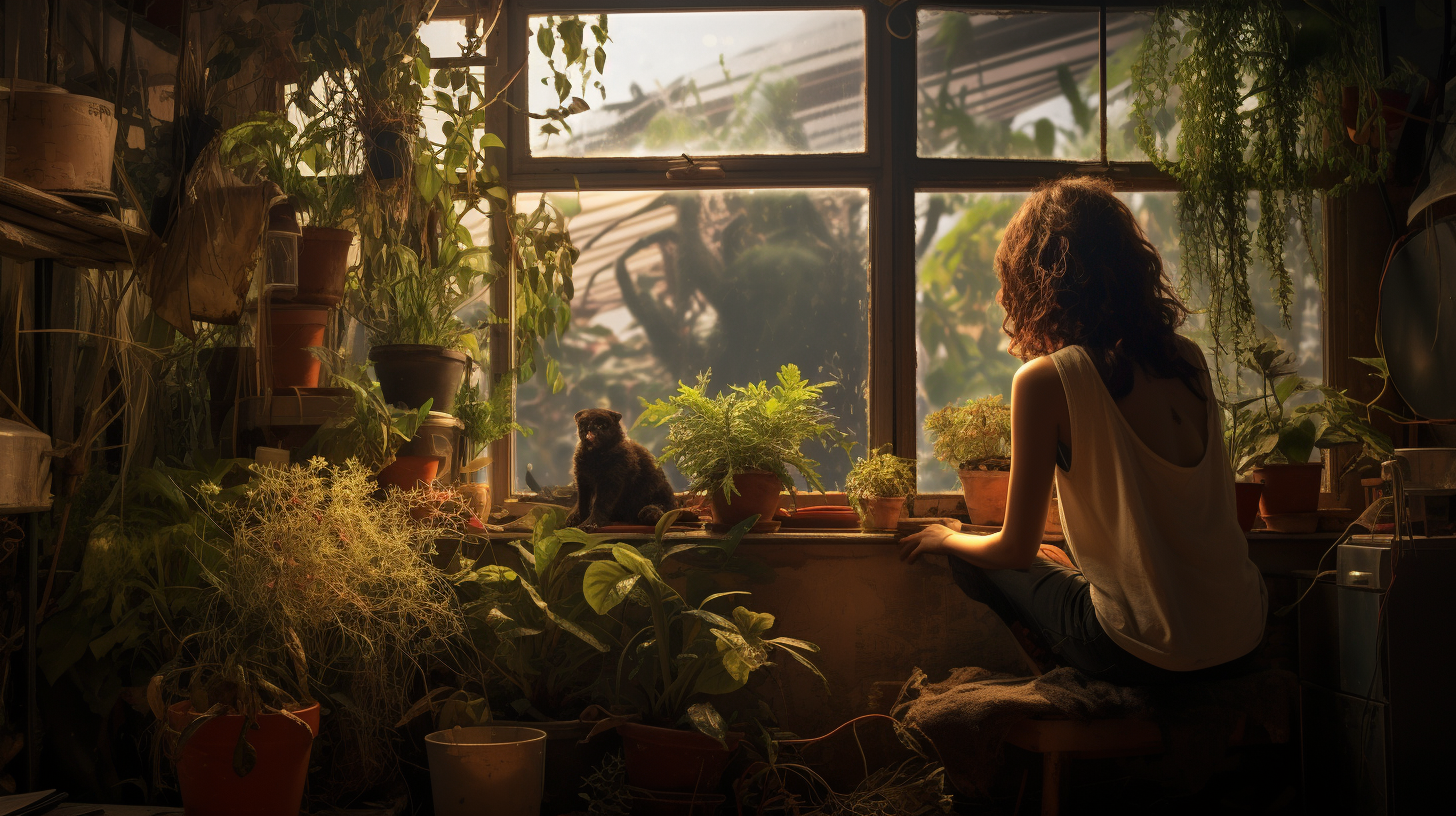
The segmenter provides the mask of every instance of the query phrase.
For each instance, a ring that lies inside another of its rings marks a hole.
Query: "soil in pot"
[[[698,732],[663,728],[627,722],[616,729],[622,737],[628,782],[633,786],[653,791],[683,792],[701,794],[714,792],[742,735],[730,734],[727,740],[728,750],[714,740]]]
[[[240,715],[222,715],[202,724],[176,754],[176,768],[186,816],[297,816],[305,788],[312,742],[319,729],[320,706],[316,703],[293,713],[309,727],[281,714],[260,714],[256,720],[257,729],[248,731],[248,741],[256,751],[256,764],[248,775],[239,778],[233,768],[234,749],[246,718]],[[186,700],[167,709],[171,728],[180,732],[197,717]]]
[[[342,303],[348,267],[348,257],[355,234],[347,230],[309,226],[303,228],[298,250],[297,273],[297,291],[292,300],[296,303],[336,307]]]
[[[778,475],[768,471],[745,471],[734,475],[734,484],[737,494],[730,498],[721,491],[715,492],[711,498],[713,524],[721,526],[732,527],[752,515],[759,515],[760,523],[772,520],[777,509],[782,485]]]
[[[538,816],[541,810],[548,734],[537,728],[494,726],[455,727],[426,736],[435,816]]]
[[[1269,464],[1253,469],[1252,476],[1254,480],[1263,484],[1263,489],[1259,502],[1260,515],[1273,516],[1290,514],[1313,513],[1318,510],[1320,488],[1323,472],[1323,464],[1319,462],[1299,464]]]
[[[899,519],[902,514],[905,502],[905,497],[871,497],[866,500],[865,516],[864,522],[867,529],[878,530],[892,530],[897,529]]]
[[[602,733],[585,743],[580,742],[589,734],[594,723],[578,720],[541,722],[525,721],[495,721],[494,725],[501,726],[539,729],[547,734],[546,748],[545,787],[541,811],[544,816],[558,816],[581,811],[583,802],[578,794],[583,780],[599,766],[607,752],[615,746],[617,739],[613,732]]]
[[[1245,532],[1251,531],[1259,514],[1260,499],[1264,490],[1264,484],[1257,482],[1235,482],[1236,501],[1238,521],[1241,529]]]
[[[1001,526],[1004,522],[1006,504],[1009,485],[1009,472],[1004,471],[959,470],[959,475],[962,485],[970,524],[988,526]]]
[[[454,399],[464,377],[467,361],[464,353],[439,346],[406,344],[376,346],[370,349],[369,356],[385,400],[392,405],[402,404],[406,407],[417,409],[431,399],[431,411],[447,413],[452,409]]]
[[[328,318],[328,308],[303,304],[271,303],[269,307],[271,380],[272,388],[317,388],[320,376],[321,362],[309,349],[323,344]]]
[[[394,461],[379,472],[376,478],[382,487],[397,487],[403,490],[413,490],[419,487],[427,487],[437,479],[440,459],[430,456],[421,456],[399,455]]]

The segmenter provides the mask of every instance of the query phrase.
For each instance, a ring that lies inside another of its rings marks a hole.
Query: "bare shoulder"
[[[1182,357],[1201,371],[1206,371],[1208,366],[1204,351],[1195,341],[1183,335],[1175,335],[1179,351]]]
[[[1052,394],[1060,394],[1063,390],[1060,376],[1055,363],[1050,356],[1042,356],[1031,360],[1022,365],[1013,376],[1013,393],[1033,393],[1039,396],[1046,396]]]

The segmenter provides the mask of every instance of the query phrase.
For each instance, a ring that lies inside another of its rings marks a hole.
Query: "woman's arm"
[[[1065,394],[1055,365],[1049,357],[1041,357],[1022,366],[1013,378],[1011,407],[1012,415],[1012,449],[1010,482],[1005,522],[1002,531],[983,536],[958,532],[942,525],[933,525],[902,540],[901,560],[911,563],[927,553],[945,553],[987,569],[1024,569],[1031,565],[1042,543],[1054,475],[1059,427],[1069,423]]]

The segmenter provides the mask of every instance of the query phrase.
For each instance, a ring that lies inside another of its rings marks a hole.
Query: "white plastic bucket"
[[[435,816],[539,816],[542,801],[547,733],[539,729],[501,726],[475,726],[431,733],[426,738]]]

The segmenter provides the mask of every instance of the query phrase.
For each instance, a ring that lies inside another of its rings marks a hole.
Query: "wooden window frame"
[[[865,16],[865,151],[857,153],[711,156],[725,170],[725,178],[707,181],[667,179],[670,158],[605,158],[537,157],[530,155],[530,120],[518,111],[527,109],[528,82],[520,78],[507,90],[508,107],[499,105],[491,128],[508,136],[503,182],[511,195],[527,191],[685,190],[845,187],[869,191],[870,319],[868,397],[869,447],[892,443],[896,451],[913,456],[917,443],[915,298],[916,284],[914,199],[917,192],[1027,191],[1047,180],[1070,175],[1095,174],[1108,176],[1120,191],[1141,192],[1177,190],[1175,181],[1146,161],[1108,161],[1106,154],[1106,20],[1108,11],[1148,10],[1149,2],[1086,3],[1043,0],[1031,7],[1015,3],[955,3],[908,0],[891,9],[878,0],[796,0],[737,4],[724,0],[504,0],[505,9],[485,52],[505,57],[485,66],[502,83],[525,63],[533,46],[528,20],[533,15],[711,11],[860,10]],[[1097,11],[1100,15],[1099,71],[1104,81],[1100,109],[1101,158],[1092,161],[921,157],[917,153],[916,36],[901,39],[890,32],[914,31],[920,10],[990,11],[1008,10]],[[513,436],[492,445],[491,481],[501,499],[515,495]],[[508,321],[491,331],[490,350],[494,373],[511,370],[513,348]],[[492,301],[509,309],[514,300],[512,281],[505,275],[492,290]],[[497,218],[492,239],[504,247],[510,240]],[[438,10],[436,18],[464,16],[465,8]]]

